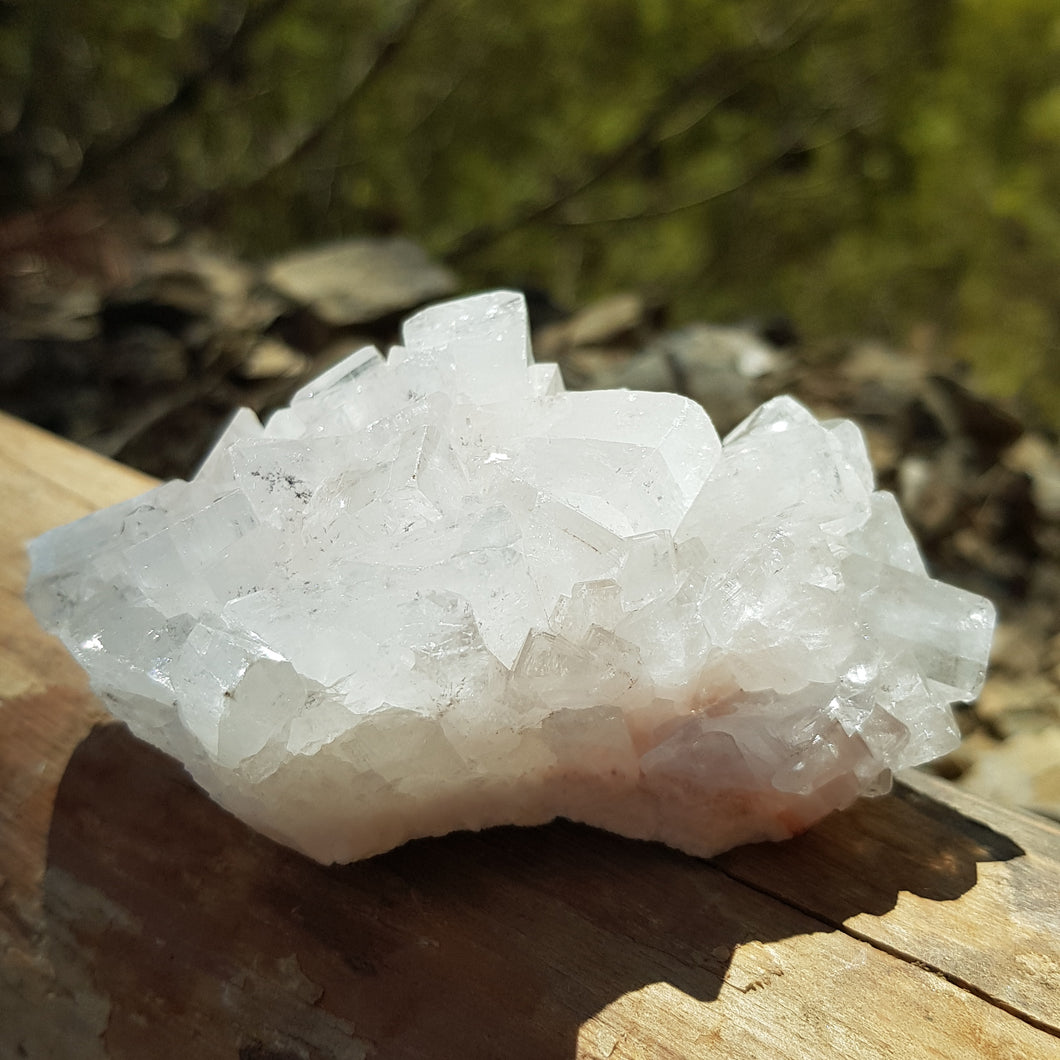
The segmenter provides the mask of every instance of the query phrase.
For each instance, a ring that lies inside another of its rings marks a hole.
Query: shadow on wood
[[[103,1039],[110,1057],[179,1056],[280,1060],[311,1057],[523,1058],[569,1060],[579,1054],[578,1033],[587,1021],[630,992],[661,981],[701,1003],[714,1003],[723,985],[753,991],[763,983],[733,976],[732,954],[740,947],[833,929],[856,914],[886,914],[907,891],[940,903],[957,899],[976,884],[978,862],[1010,860],[1024,853],[1013,841],[926,798],[865,801],[798,840],[739,851],[711,862],[564,822],[533,829],[503,828],[418,841],[355,866],[322,867],[252,832],[203,796],[175,762],[137,740],[118,724],[95,729],[76,749],[63,778],[53,814],[44,891],[46,944],[53,964],[76,962],[106,1011]],[[817,904],[777,897],[792,888],[826,896],[824,914]],[[680,1056],[659,1043],[650,1056]]]

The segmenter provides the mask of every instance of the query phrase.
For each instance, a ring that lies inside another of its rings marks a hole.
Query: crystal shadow
[[[533,829],[503,828],[418,841],[365,862],[327,869],[256,834],[202,795],[176,762],[131,736],[122,725],[94,729],[73,754],[58,793],[50,834],[44,901],[51,958],[79,961],[111,1006],[104,1046],[113,1058],[182,1054],[193,1043],[196,1056],[270,1060],[304,1057],[573,1058],[581,1025],[623,995],[661,981],[700,1002],[715,1001],[736,948],[833,928],[733,878],[740,866],[723,858],[712,862],[565,822]],[[941,902],[957,899],[975,885],[978,862],[1015,859],[1023,850],[1009,839],[983,826],[955,827],[963,818],[942,806],[888,798],[873,800],[827,820],[803,839],[748,849],[782,878],[800,872],[799,844],[844,843],[851,859],[828,919],[838,923],[861,912],[886,913],[904,890]],[[872,840],[894,827],[923,833],[935,856],[924,862],[903,855],[881,865]]]

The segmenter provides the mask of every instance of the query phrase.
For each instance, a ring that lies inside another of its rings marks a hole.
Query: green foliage
[[[88,185],[219,227],[245,250],[262,256],[305,241],[358,232],[406,231],[455,264],[471,283],[532,283],[573,304],[620,286],[646,289],[664,297],[678,319],[785,310],[811,337],[876,331],[900,342],[911,326],[931,321],[988,387],[1027,395],[1060,426],[1060,12],[1053,0],[805,0],[546,0],[515,6],[488,0],[200,0],[35,0],[15,8],[0,42],[0,158],[10,179],[1,201],[8,210]]]

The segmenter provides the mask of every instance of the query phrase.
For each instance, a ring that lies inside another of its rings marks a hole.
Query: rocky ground
[[[630,292],[569,313],[562,312],[543,295],[529,292],[537,357],[559,362],[570,387],[614,386],[677,390],[702,402],[723,434],[766,397],[792,392],[822,416],[852,416],[865,430],[881,486],[896,491],[936,576],[987,595],[998,604],[1000,619],[989,678],[978,704],[960,709],[964,745],[934,768],[968,789],[1060,819],[1060,449],[1055,439],[1027,427],[1013,412],[967,389],[958,371],[923,348],[899,350],[868,340],[838,343],[830,350],[801,349],[791,323],[777,319],[732,326],[703,323],[668,329],[664,309]],[[197,242],[171,243],[165,231],[152,240],[107,245],[70,234],[56,253],[31,232],[6,250],[0,273],[0,407],[159,477],[188,476],[233,408],[244,404],[263,414],[285,402],[294,389],[358,345],[392,343],[403,315],[424,302],[461,291],[459,280],[405,239],[355,240],[253,267]]]

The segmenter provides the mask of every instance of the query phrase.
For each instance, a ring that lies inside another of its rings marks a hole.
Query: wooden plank
[[[708,863],[575,826],[491,832],[416,843],[361,865],[325,870],[251,833],[199,794],[170,761],[134,740],[120,726],[107,726],[80,745],[67,770],[54,811],[44,889],[43,933],[73,940],[74,954],[57,944],[49,956],[65,966],[84,959],[97,995],[110,1004],[105,1043],[113,1056],[175,1055],[193,1033],[201,1056],[232,1055],[256,1041],[292,1051],[299,1034],[318,1047],[346,1036],[384,1056],[536,1057],[601,1055],[669,1057],[943,1056],[1040,1056],[1040,1031],[924,969],[900,960],[733,880]],[[880,1013],[902,1014],[901,1020],[880,1021]]]
[[[150,481],[0,416],[0,1054],[48,1059],[188,1055],[263,1060],[315,1057],[681,1058],[685,1057],[1060,1057],[1060,1020],[1057,1016],[1057,830],[1044,822],[969,798],[929,778],[911,778],[888,798],[863,802],[790,843],[746,848],[709,862],[569,824],[424,840],[355,866],[325,869],[249,831],[200,793],[176,764],[103,719],[81,673],[57,643],[36,629],[18,595],[25,572],[23,541],[53,524],[148,488]]]
[[[1060,829],[1047,820],[999,807],[933,777],[909,771],[890,800],[863,801],[849,813],[836,816],[791,845],[745,847],[720,856],[715,863],[732,876],[876,946],[920,963],[1044,1027],[1060,1028]]]
[[[0,412],[0,451],[6,462],[20,466],[42,483],[42,495],[67,495],[72,503],[92,511],[128,498],[153,487],[157,482],[149,476],[104,458],[70,442]],[[26,515],[33,517],[32,505],[23,505]],[[41,532],[52,524],[39,525],[35,532]]]
[[[144,492],[156,484],[153,479],[100,457],[71,443],[0,413],[0,588],[20,594],[26,570],[24,543],[47,529],[73,520],[91,511]]]

